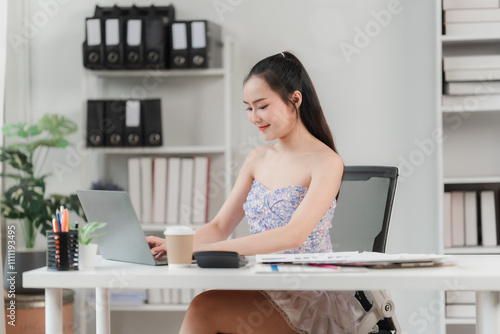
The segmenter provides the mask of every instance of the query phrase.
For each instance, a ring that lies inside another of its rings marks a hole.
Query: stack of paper
[[[385,267],[418,267],[427,266],[446,265],[453,264],[449,255],[425,254],[412,254],[406,253],[392,254],[373,252],[335,252],[331,253],[292,254],[260,254],[256,255],[256,263],[279,264],[328,264],[346,266]]]

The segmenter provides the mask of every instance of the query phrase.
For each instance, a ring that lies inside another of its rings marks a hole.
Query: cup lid
[[[165,229],[164,234],[167,235],[192,235],[194,234],[194,230],[191,227],[187,226],[169,226]]]

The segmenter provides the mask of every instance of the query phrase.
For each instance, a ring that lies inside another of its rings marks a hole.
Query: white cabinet
[[[458,35],[448,28],[450,22],[440,22],[437,38],[439,42],[438,55],[440,59],[438,70],[443,84],[441,94],[442,144],[443,191],[450,192],[475,194],[476,214],[471,216],[477,220],[477,245],[463,244],[456,240],[467,236],[468,230],[467,210],[471,210],[470,201],[461,208],[456,199],[443,199],[443,220],[444,252],[448,254],[500,254],[500,247],[493,245],[486,246],[482,244],[481,230],[484,226],[484,212],[481,206],[482,191],[494,190],[497,211],[499,207],[500,175],[500,104],[500,78],[496,73],[500,68],[500,32],[488,31],[483,29],[483,33],[462,29],[469,27],[475,29],[483,24],[455,22],[453,29],[458,25],[464,32]],[[447,333],[474,333],[474,317],[460,311],[465,309],[470,305],[449,303],[445,308],[456,313],[456,318],[446,314]],[[470,17],[462,17],[469,9],[456,10],[439,7],[439,16],[444,20],[460,20],[452,16],[457,14],[467,21]],[[500,9],[477,9],[469,12],[475,15],[486,16]],[[498,236],[499,223],[497,214],[495,224]],[[449,0],[448,4],[458,3]],[[451,15],[440,15],[447,12]],[[463,215],[459,218],[460,209]]]

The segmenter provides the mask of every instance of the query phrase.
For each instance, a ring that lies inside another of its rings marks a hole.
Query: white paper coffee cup
[[[168,226],[164,232],[166,243],[168,263],[169,267],[173,268],[184,267],[189,267],[192,262],[192,255],[194,231],[190,226]]]

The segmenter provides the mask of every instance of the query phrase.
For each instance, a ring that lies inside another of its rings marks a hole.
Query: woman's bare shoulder
[[[334,151],[330,148],[325,145],[325,146],[317,150],[314,158],[315,162],[315,166],[320,170],[324,170],[325,169],[329,171],[335,170],[339,170],[343,171],[344,164],[342,159],[339,154]]]

